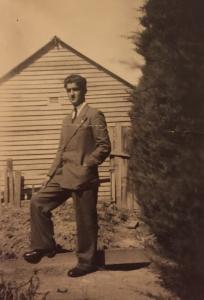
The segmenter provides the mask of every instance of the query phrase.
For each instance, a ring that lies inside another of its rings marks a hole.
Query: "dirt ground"
[[[153,269],[152,264],[144,266],[139,264],[137,265],[108,265],[96,272],[79,278],[70,278],[66,275],[68,270],[75,265],[76,259],[74,254],[76,237],[75,230],[75,222],[74,211],[72,201],[68,201],[59,208],[54,211],[53,218],[55,225],[55,237],[57,242],[65,249],[71,252],[56,255],[54,258],[43,258],[40,263],[33,265],[24,262],[22,258],[22,254],[29,249],[29,226],[30,222],[29,211],[29,201],[24,201],[21,208],[7,207],[1,207],[0,214],[0,262],[1,282],[0,286],[10,286],[13,292],[19,297],[20,293],[25,294],[27,298],[22,296],[22,300],[30,299],[53,300],[125,300],[169,299],[175,299],[171,294],[162,287],[159,277]],[[101,203],[98,206],[99,222],[99,249],[144,249],[147,244],[152,241],[152,237],[145,225],[139,220],[137,212],[129,212],[125,210],[119,211],[113,204]],[[33,293],[33,299],[28,297]]]

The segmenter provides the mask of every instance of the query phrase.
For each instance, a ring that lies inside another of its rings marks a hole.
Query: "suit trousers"
[[[77,242],[76,252],[78,259],[78,266],[85,268],[94,265],[95,263],[97,247],[97,234],[98,230],[97,217],[97,208],[96,210],[97,201],[98,185],[93,185],[81,190],[71,190],[63,188],[59,185],[54,176],[47,184],[44,188],[43,186],[40,191],[32,197],[30,206],[31,214],[31,249],[53,249],[56,245],[54,238],[54,228],[52,220],[52,215],[51,211],[56,208],[71,197],[73,198],[76,216]]]

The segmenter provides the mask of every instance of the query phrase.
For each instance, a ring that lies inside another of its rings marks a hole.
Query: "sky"
[[[55,35],[72,47],[126,80],[133,84],[137,84],[138,80],[141,75],[140,67],[143,62],[142,58],[135,52],[135,47],[132,41],[129,37],[135,32],[139,32],[141,29],[139,18],[141,14],[140,9],[144,0],[44,0],[0,0],[0,72],[0,76],[2,76],[51,40]]]

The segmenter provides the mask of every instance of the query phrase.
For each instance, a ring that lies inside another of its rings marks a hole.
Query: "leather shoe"
[[[97,271],[97,267],[92,267],[85,269],[83,269],[79,267],[75,267],[75,268],[69,270],[67,274],[70,277],[78,277],[86,275],[90,273],[96,272]]]
[[[27,262],[32,263],[37,263],[45,256],[46,256],[50,258],[55,256],[56,252],[56,250],[54,249],[34,249],[36,250],[32,250],[28,252],[25,252],[23,256],[23,257]]]

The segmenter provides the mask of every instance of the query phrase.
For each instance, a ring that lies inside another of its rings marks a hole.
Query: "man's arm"
[[[111,151],[111,144],[107,128],[107,126],[105,118],[102,112],[98,111],[97,112],[97,113],[92,116],[91,119],[92,132],[95,142],[95,146],[96,144],[95,150],[90,154],[88,158],[85,162],[85,165],[90,166],[98,165],[102,163],[110,153]]]

